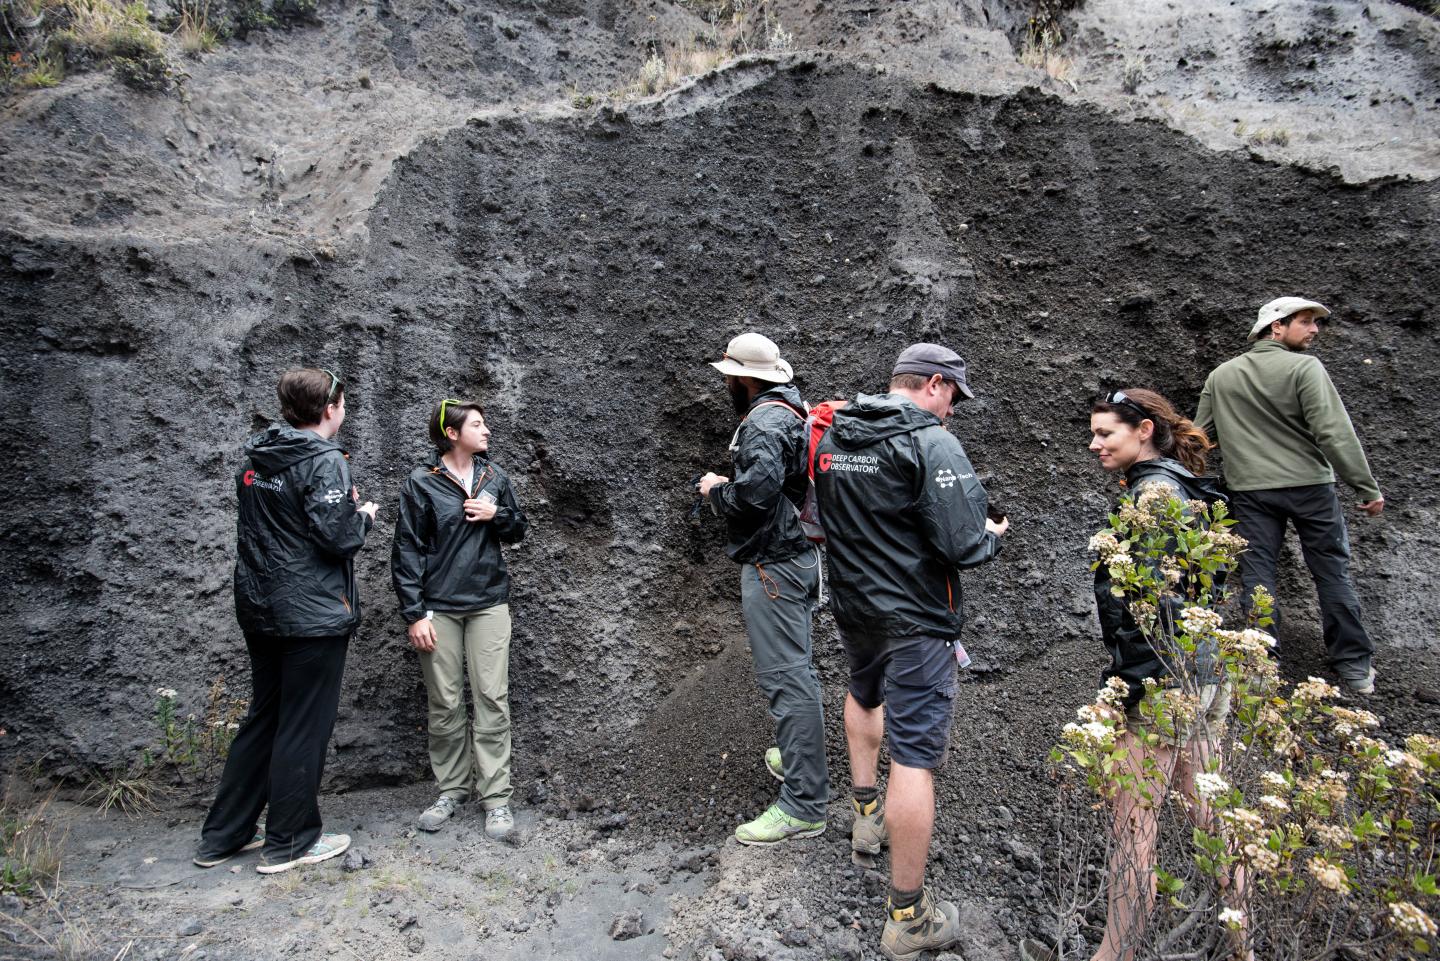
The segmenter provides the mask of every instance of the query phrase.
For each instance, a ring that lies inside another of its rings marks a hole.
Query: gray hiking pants
[[[819,596],[820,564],[818,548],[787,560],[760,565],[746,563],[741,570],[742,607],[758,685],[775,720],[785,779],[778,804],[786,814],[809,822],[824,821],[829,794],[821,688],[812,660],[811,621]]]

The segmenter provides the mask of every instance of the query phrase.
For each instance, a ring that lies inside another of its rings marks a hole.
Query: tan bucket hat
[[[794,378],[791,366],[780,357],[778,346],[772,341],[759,333],[747,332],[736,337],[730,341],[720,361],[711,362],[711,366],[723,374],[744,377],[751,377],[772,383],[788,383]]]
[[[1269,329],[1273,322],[1284,319],[1302,310],[1315,310],[1317,317],[1325,317],[1331,315],[1331,310],[1319,303],[1297,297],[1282,297],[1268,302],[1259,309],[1258,318],[1249,335],[1248,341],[1253,342]]]

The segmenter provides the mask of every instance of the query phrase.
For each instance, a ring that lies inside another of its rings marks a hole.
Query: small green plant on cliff
[[[1431,953],[1435,938],[1437,829],[1440,825],[1440,739],[1419,733],[1392,744],[1376,736],[1380,722],[1372,713],[1340,702],[1338,689],[1315,677],[1291,686],[1281,681],[1269,634],[1271,598],[1261,589],[1251,599],[1249,621],[1225,628],[1233,596],[1226,582],[1245,543],[1228,531],[1223,506],[1181,501],[1148,484],[1123,504],[1090,542],[1151,648],[1171,669],[1164,687],[1148,678],[1139,710],[1145,724],[1133,733],[1121,705],[1126,685],[1116,679],[1067,726],[1051,758],[1060,792],[1061,843],[1052,882],[1059,894],[1055,933],[1060,957],[1089,956],[1081,936],[1102,896],[1085,894],[1097,859],[1094,838],[1107,838],[1108,881],[1110,898],[1145,898],[1145,884],[1158,896],[1153,912],[1141,911],[1115,948],[1141,959],[1174,957],[1281,961],[1338,956],[1410,958]],[[1216,677],[1230,690],[1233,711],[1222,729],[1186,742],[1204,767],[1186,787],[1156,760],[1174,756],[1155,733],[1190,730]],[[1099,811],[1127,798],[1154,843],[1151,864],[1131,858],[1140,843]]]

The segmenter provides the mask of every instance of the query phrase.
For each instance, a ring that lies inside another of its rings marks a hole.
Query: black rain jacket
[[[940,419],[899,394],[863,395],[835,413],[833,424],[816,449],[815,485],[826,539],[829,578],[836,621],[847,636],[879,640],[917,636],[958,639],[965,619],[957,570],[981,565],[999,554],[1000,539],[986,530],[987,495],[958,440],[946,430]]]
[[[403,484],[391,556],[392,580],[405,621],[412,624],[425,616],[427,610],[457,613],[478,611],[509,602],[508,569],[499,545],[520,542],[527,530],[529,522],[517,503],[509,477],[487,458],[475,456],[471,488],[468,492],[445,470],[437,453],[428,464],[414,469]],[[496,513],[489,522],[466,521],[462,502],[488,491],[496,498]]]
[[[344,449],[335,441],[285,425],[275,425],[249,439],[245,447],[245,460],[235,477],[238,498],[237,551],[234,584],[237,619],[244,633],[294,637],[349,635],[359,626],[361,613],[352,559],[364,543],[372,522],[367,515],[359,512],[352,496],[352,481]]]
[[[733,476],[728,483],[712,488],[709,499],[713,510],[726,521],[728,534],[727,553],[735,562],[762,564],[785,560],[814,549],[800,527],[799,510],[804,501],[809,483],[805,463],[808,447],[804,427],[806,412],[797,388],[784,383],[756,396],[732,443]]]
[[[1125,599],[1111,594],[1109,567],[1102,562],[1095,570],[1095,594],[1102,637],[1111,658],[1111,664],[1102,674],[1102,681],[1118,676],[1128,684],[1129,690],[1125,703],[1127,708],[1136,706],[1144,696],[1143,679],[1149,677],[1163,683],[1172,673],[1171,668],[1146,638],[1130,612]],[[1170,487],[1181,499],[1214,501],[1222,495],[1218,480],[1212,477],[1197,476],[1177,461],[1166,457],[1135,463],[1126,473],[1126,491],[1137,494],[1143,484],[1154,482]],[[1173,630],[1182,603],[1176,598],[1166,605],[1161,614],[1160,629]],[[1214,673],[1213,654],[1199,651],[1197,666],[1207,673]],[[1215,678],[1205,678],[1204,683],[1213,683]]]

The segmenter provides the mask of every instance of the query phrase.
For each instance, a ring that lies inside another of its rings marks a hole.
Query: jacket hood
[[[344,448],[332,439],[324,439],[311,432],[299,430],[287,424],[271,425],[265,430],[250,437],[245,446],[245,453],[257,469],[265,474],[275,474],[300,462],[330,451],[344,452]]]
[[[941,424],[940,418],[922,409],[904,397],[894,394],[872,395],[861,394],[852,402],[835,412],[831,434],[836,445],[847,450],[855,450],[869,446],[894,436]]]
[[[769,401],[781,400],[791,405],[803,413],[805,408],[798,389],[792,384],[787,383],[771,387],[755,397],[749,410],[754,410],[756,405]]]

